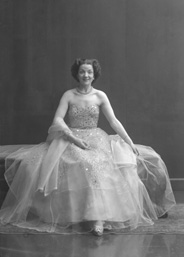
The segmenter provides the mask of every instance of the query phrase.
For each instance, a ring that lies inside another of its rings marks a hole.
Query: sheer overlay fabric
[[[63,133],[58,125],[52,125],[49,129],[49,134],[46,142],[28,148],[24,147],[8,155],[5,161],[5,178],[9,186],[9,190],[0,211],[0,222],[3,224],[12,224],[19,227],[31,229],[40,232],[67,233],[84,233],[88,232],[92,229],[90,224],[94,221],[104,221],[104,228],[110,224],[114,233],[120,233],[121,229],[134,229],[140,226],[151,225],[159,217],[166,213],[175,203],[175,201],[170,182],[166,166],[161,158],[151,147],[140,145],[136,145],[140,154],[136,156],[129,145],[117,135],[109,135],[101,129],[97,127],[99,115],[99,107],[95,105],[88,106],[85,108],[75,105],[70,105],[68,112],[68,125],[75,136],[86,140],[91,147],[88,149],[82,149],[66,140]],[[5,147],[2,146],[0,155],[5,154]]]

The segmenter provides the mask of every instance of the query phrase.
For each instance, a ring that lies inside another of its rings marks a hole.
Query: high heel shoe
[[[109,231],[111,231],[112,230],[112,226],[109,224],[104,226],[104,230]]]
[[[92,232],[95,236],[102,236],[103,234],[103,229],[104,231],[103,226],[99,225],[94,225]]]

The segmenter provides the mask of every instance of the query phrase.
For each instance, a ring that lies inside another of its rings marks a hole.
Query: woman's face
[[[94,79],[94,73],[93,66],[90,64],[82,64],[79,68],[78,74],[78,78],[81,85],[86,86],[92,85],[91,84]]]

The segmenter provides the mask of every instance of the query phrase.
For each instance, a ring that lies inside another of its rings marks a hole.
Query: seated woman
[[[134,229],[138,227],[153,224],[154,220],[165,215],[175,202],[166,167],[159,155],[150,147],[139,145],[134,145],[121,123],[116,118],[110,103],[105,93],[96,89],[92,85],[102,72],[98,60],[77,59],[72,66],[71,71],[78,84],[76,88],[66,91],[61,99],[52,124],[48,132],[48,137],[46,141],[29,149],[22,148],[7,157],[5,177],[10,189],[0,211],[0,223],[5,224],[12,224],[22,228],[34,229],[40,232],[69,233],[83,233],[91,231],[98,236],[102,235],[104,230],[110,230],[116,233],[120,233],[122,229]],[[100,110],[104,114],[111,126],[117,134],[108,136],[101,128],[97,128]],[[67,123],[63,120],[67,116]]]

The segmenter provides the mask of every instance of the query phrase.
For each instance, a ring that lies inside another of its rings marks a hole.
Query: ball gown
[[[0,224],[11,224],[20,228],[31,229],[38,232],[63,233],[84,233],[88,232],[92,229],[90,225],[92,221],[104,221],[104,228],[110,224],[113,232],[118,234],[124,229],[132,230],[140,226],[152,225],[156,219],[166,213],[175,203],[175,201],[166,166],[161,158],[151,147],[140,145],[136,145],[140,156],[136,156],[129,145],[121,138],[117,135],[109,135],[104,131],[98,127],[98,123],[100,107],[96,105],[91,105],[84,107],[72,104],[69,107],[67,114],[68,118],[67,125],[76,137],[82,138],[90,145],[89,149],[82,149],[67,140],[59,125],[53,125],[49,128],[47,141],[28,148],[23,147],[7,156],[5,162],[5,178],[9,186],[9,190],[0,211]]]

